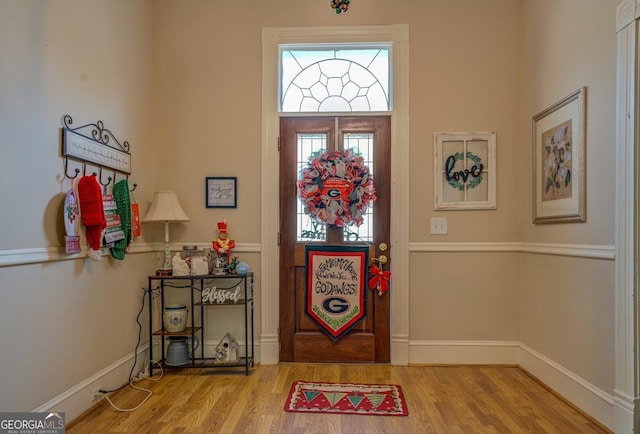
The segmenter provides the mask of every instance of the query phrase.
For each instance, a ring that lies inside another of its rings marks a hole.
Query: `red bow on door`
[[[385,292],[389,290],[389,281],[391,276],[391,272],[382,270],[375,265],[371,265],[369,271],[371,275],[368,286],[371,290],[376,289],[380,296]]]

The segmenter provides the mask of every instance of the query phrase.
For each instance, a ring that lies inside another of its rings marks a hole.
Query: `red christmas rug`
[[[284,410],[290,412],[349,414],[389,416],[407,416],[408,412],[405,400],[400,385],[376,384],[322,383],[296,381],[292,385]]]

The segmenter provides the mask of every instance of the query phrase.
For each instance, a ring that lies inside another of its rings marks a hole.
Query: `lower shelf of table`
[[[199,326],[194,328],[190,327],[186,327],[184,331],[178,332],[170,332],[162,329],[154,331],[152,334],[154,336],[190,336],[193,334],[197,333],[202,329]]]
[[[252,357],[247,358],[242,356],[239,360],[234,362],[218,361],[214,358],[208,358],[191,360],[187,363],[180,365],[167,365],[163,359],[162,364],[163,369],[199,368],[216,369],[220,369],[243,368],[248,371],[249,367],[254,367],[254,362]]]

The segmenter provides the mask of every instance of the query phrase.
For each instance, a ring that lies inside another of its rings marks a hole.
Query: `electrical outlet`
[[[447,217],[432,217],[430,221],[430,234],[448,234],[447,223]]]
[[[145,370],[142,371],[137,374],[133,379],[134,382],[140,381],[144,379],[149,378],[149,373],[147,368],[145,366]]]
[[[103,390],[103,386],[98,386],[91,390],[92,396],[92,400],[95,400],[105,395],[100,391]]]

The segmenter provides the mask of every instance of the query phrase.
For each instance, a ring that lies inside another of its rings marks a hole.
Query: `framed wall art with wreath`
[[[434,198],[434,208],[438,210],[497,209],[496,188],[496,132],[472,132],[470,133],[434,133],[434,183],[435,187]]]

